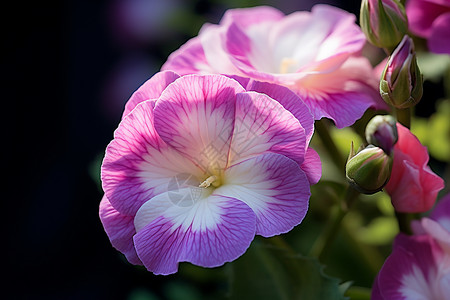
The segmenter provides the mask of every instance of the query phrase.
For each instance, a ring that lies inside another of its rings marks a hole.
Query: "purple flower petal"
[[[256,156],[232,166],[225,170],[224,179],[224,185],[215,190],[214,194],[236,198],[244,202],[253,210],[256,215],[256,234],[268,237],[287,232],[300,223],[306,215],[310,193],[309,182],[305,174],[295,162],[282,155],[271,153]]]
[[[211,169],[222,168],[226,166],[229,148],[234,125],[235,104],[236,94],[245,90],[234,80],[218,75],[209,75],[203,76],[189,75],[181,78],[172,84],[163,92],[154,109],[155,117],[155,126],[162,139],[168,144],[189,158],[205,171],[211,171]]]
[[[162,71],[176,70],[177,73],[181,75],[193,74],[198,73],[198,74],[205,73],[213,73],[212,68],[208,65],[202,45],[199,37],[195,37],[188,41],[183,45],[176,51],[171,54],[161,68]]]
[[[133,237],[136,232],[134,224],[134,217],[120,214],[110,203],[105,196],[101,199],[99,213],[101,221],[106,232],[113,247],[124,254],[129,262],[136,265],[142,265],[142,263],[138,257],[133,244]]]
[[[401,234],[395,240],[393,253],[388,257],[379,273],[377,282],[378,288],[376,292],[383,296],[381,299],[444,299],[449,294],[443,294],[448,288],[443,285],[448,274],[448,259],[444,257],[441,249],[432,237],[426,235],[416,236],[408,236]],[[442,281],[442,275],[444,280]]]
[[[160,216],[152,220],[135,235],[134,239],[136,250],[140,259],[148,270],[156,274],[171,274],[177,271],[179,262],[185,261],[204,267],[216,267],[235,259],[245,252],[253,238],[255,233],[255,215],[247,205],[237,199],[213,195],[198,200],[191,206],[185,207],[173,205],[169,193],[165,193],[157,196],[144,205],[142,214],[156,210],[161,212]]]
[[[171,83],[181,76],[171,71],[164,71],[157,73],[136,90],[126,104],[123,116],[124,117],[127,115],[140,103],[147,100],[155,100],[160,97],[163,90]]]
[[[320,160],[320,158],[318,154],[314,149],[310,148],[308,148],[304,158],[304,162],[300,166],[307,176],[309,181],[311,185],[318,183],[321,177],[322,173],[322,164]]]
[[[304,129],[308,142],[311,138],[314,130],[314,119],[308,108],[300,98],[293,92],[289,89],[285,87],[275,84],[253,80],[251,80],[248,84],[246,88],[249,91],[254,91],[265,94],[277,101],[286,109],[292,113],[299,121]]]
[[[441,15],[435,19],[432,26],[432,30],[429,36],[428,41],[428,46],[431,52],[436,53],[446,54],[450,54],[450,36],[449,32],[450,24],[450,8],[449,12]]]
[[[153,105],[151,101],[145,101],[140,104],[123,119],[115,133],[113,139],[107,148],[101,171],[102,184],[106,195],[113,206],[121,213],[127,215],[134,215],[141,205],[156,195],[167,190],[167,186],[173,177],[181,173],[193,174],[195,176],[201,176],[202,172],[199,168],[175,150],[167,146],[155,130],[153,120]]]
[[[442,198],[437,204],[434,208],[430,215],[430,218],[436,221],[442,225],[446,230],[450,232],[450,194],[448,194]]]
[[[236,112],[233,136],[230,149],[230,165],[256,155],[267,152],[272,152],[282,154],[296,161],[299,165],[303,163],[306,149],[306,139],[305,132],[299,121],[279,103],[266,95],[253,92],[245,92],[237,95],[236,106]]]

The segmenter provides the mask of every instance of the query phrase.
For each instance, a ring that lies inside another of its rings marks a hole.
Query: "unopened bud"
[[[369,121],[366,127],[365,133],[366,139],[368,143],[381,148],[388,155],[390,155],[392,151],[394,146],[398,139],[398,136],[396,124],[396,120],[390,115],[377,115]]]
[[[402,109],[412,107],[420,101],[423,93],[423,79],[417,64],[416,56],[412,39],[406,35],[405,36],[389,58],[381,77],[380,86],[380,93],[385,102],[397,108]]]
[[[362,0],[360,15],[360,23],[362,31],[364,32],[369,42],[378,47],[385,48],[393,48],[398,44],[406,33],[408,28],[408,22],[404,7],[398,0]]]
[[[346,165],[346,176],[348,181],[355,189],[364,194],[372,194],[381,190],[387,183],[391,174],[392,162],[392,158],[384,152],[381,148],[370,145],[365,148],[349,159]]]

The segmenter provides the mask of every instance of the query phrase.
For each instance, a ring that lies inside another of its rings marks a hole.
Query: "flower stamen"
[[[213,175],[209,177],[200,184],[199,187],[204,188],[208,188],[216,179],[217,181],[217,177]]]

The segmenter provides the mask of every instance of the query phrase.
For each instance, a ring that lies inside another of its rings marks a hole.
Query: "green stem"
[[[404,213],[396,212],[396,216],[399,228],[400,231],[406,234],[411,234],[411,230],[410,225],[412,218],[413,220],[413,215],[408,213]],[[395,108],[396,113],[397,121],[409,129],[411,125],[411,108],[401,109]]]
[[[353,203],[359,194],[356,190],[349,186],[348,186],[345,193],[345,197],[338,207],[338,210],[334,214],[330,221],[325,227],[323,232],[318,238],[311,249],[310,254],[311,255],[319,258],[320,261],[323,261],[331,247],[331,245],[336,237],[343,219],[345,217]]]
[[[395,212],[400,232],[402,232],[409,235],[412,234],[412,230],[410,226],[412,220],[416,218],[415,214],[407,213]]]
[[[319,136],[324,146],[334,163],[338,168],[340,170],[345,170],[345,162],[339,150],[330,135],[328,126],[324,123],[326,121],[322,119],[323,120],[316,121],[315,126],[315,130]]]
[[[397,121],[409,129],[411,125],[411,108],[401,109],[396,108],[395,110],[396,112]]]
[[[345,296],[352,300],[370,300],[371,298],[371,289],[363,287],[352,286],[346,291]]]

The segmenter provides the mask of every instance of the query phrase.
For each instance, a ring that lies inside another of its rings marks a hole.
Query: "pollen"
[[[204,188],[208,188],[213,182],[217,180],[217,177],[213,175],[209,177],[200,184],[199,187]]]
[[[284,74],[288,73],[290,68],[298,63],[297,61],[291,58],[288,58],[286,57],[282,59],[279,70],[279,73]]]

